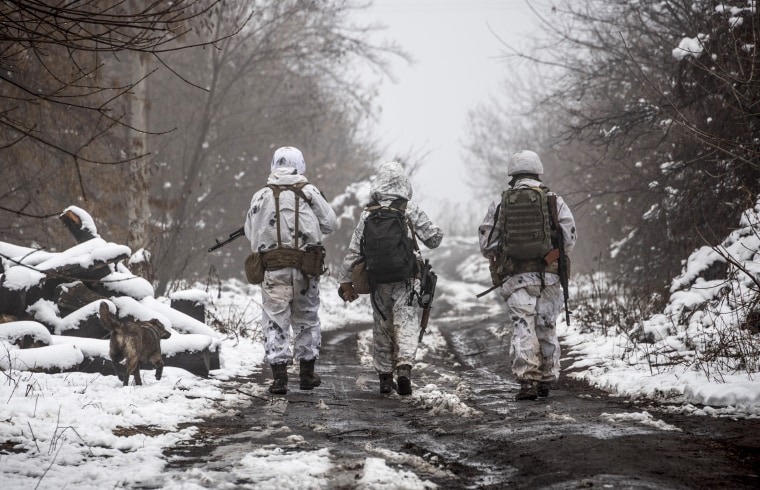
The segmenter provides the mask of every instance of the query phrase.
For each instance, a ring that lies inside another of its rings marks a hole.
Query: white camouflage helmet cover
[[[543,166],[539,156],[535,152],[527,150],[520,150],[512,155],[509,161],[508,168],[508,176],[512,176],[522,174],[528,174],[543,175]]]
[[[370,195],[373,199],[378,201],[383,200],[401,198],[408,200],[412,199],[413,193],[412,186],[401,163],[394,161],[390,161],[381,166],[371,184]]]
[[[284,146],[286,147],[281,147],[276,150],[273,156],[271,164],[271,170],[283,167],[295,169],[299,175],[305,174],[305,161],[301,151],[294,147]]]

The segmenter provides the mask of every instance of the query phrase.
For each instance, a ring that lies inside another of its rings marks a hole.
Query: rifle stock
[[[242,227],[230,234],[226,240],[222,241],[215,239],[216,244],[208,249],[208,252],[211,252],[220,248],[228,244],[238,238],[244,235],[244,228]]]

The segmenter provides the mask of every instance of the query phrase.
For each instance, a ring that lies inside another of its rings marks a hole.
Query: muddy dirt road
[[[297,372],[292,372],[288,395],[273,398],[266,391],[269,381],[267,372],[229,385],[251,395],[250,405],[240,407],[237,415],[204,421],[197,440],[167,452],[171,471],[187,472],[188,468],[220,472],[257,446],[275,446],[298,451],[328,449],[334,468],[329,488],[355,488],[367,458],[383,458],[387,465],[410,472],[440,488],[628,488],[632,489],[731,488],[760,488],[760,421],[720,419],[669,414],[652,405],[614,398],[565,377],[547,399],[517,402],[513,398],[518,386],[510,374],[505,353],[508,339],[490,320],[475,315],[467,321],[439,325],[433,334],[446,343],[427,350],[413,372],[413,396],[381,395],[362,338],[369,334],[367,324],[325,333],[319,370],[323,384],[311,393],[298,390]],[[238,477],[228,484],[242,488],[258,488],[254,480]]]
[[[446,248],[427,252],[439,275],[438,290],[430,326],[413,371],[413,396],[381,395],[368,348],[370,325],[357,325],[324,333],[321,358],[316,368],[324,382],[313,392],[298,391],[297,370],[292,370],[288,395],[274,398],[268,394],[269,369],[248,379],[230,381],[228,388],[250,394],[250,405],[240,407],[231,415],[204,421],[194,442],[166,451],[171,478],[210,488],[202,475],[213,474],[216,483],[223,474],[226,488],[278,488],[269,482],[231,469],[256,448],[282,448],[285,452],[328,451],[331,465],[328,488],[357,488],[368,461],[380,459],[400,475],[413,474],[417,489],[421,480],[431,488],[457,489],[480,488],[558,489],[579,488],[648,489],[760,489],[760,420],[736,420],[680,415],[651,403],[615,398],[568,378],[566,370],[550,397],[533,401],[513,401],[518,385],[510,374],[508,358],[509,332],[501,327],[500,300],[494,295],[476,301],[475,294],[482,290],[482,277],[463,277],[474,244],[455,240]],[[403,479],[383,488],[407,488]]]

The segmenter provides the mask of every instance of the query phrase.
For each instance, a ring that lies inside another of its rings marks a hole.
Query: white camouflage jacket
[[[371,185],[370,194],[372,200],[377,202],[381,205],[390,205],[394,199],[402,198],[407,200],[406,213],[411,223],[417,238],[428,248],[435,248],[439,246],[443,238],[443,231],[431,221],[427,215],[415,202],[411,201],[413,192],[411,184],[406,176],[402,166],[396,162],[387,162],[381,167]],[[361,257],[361,242],[364,232],[364,223],[369,214],[366,209],[362,213],[355,229],[346,255],[342,263],[338,276],[338,283],[351,282],[351,271],[354,265]]]
[[[336,214],[316,186],[307,183],[302,189],[309,202],[299,199],[299,229],[298,248],[304,251],[308,246],[322,245],[324,236],[333,232],[336,224]],[[277,248],[277,235],[275,197],[271,188],[265,186],[253,195],[244,228],[246,237],[251,241],[251,250],[255,252],[264,252]],[[282,246],[286,248],[294,248],[295,218],[295,193],[283,190],[280,194],[280,222]],[[308,182],[304,176],[299,174],[292,168],[283,167],[274,169],[268,179],[267,184],[288,185]]]

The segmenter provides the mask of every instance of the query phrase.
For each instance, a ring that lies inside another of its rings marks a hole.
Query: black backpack
[[[377,203],[371,203],[367,208],[369,214],[365,221],[364,232],[361,247],[371,288],[376,284],[385,284],[403,281],[413,276],[415,272],[416,258],[414,252],[416,248],[416,242],[409,232],[411,228],[405,213],[407,200],[403,199],[396,199],[388,206],[382,206]]]

